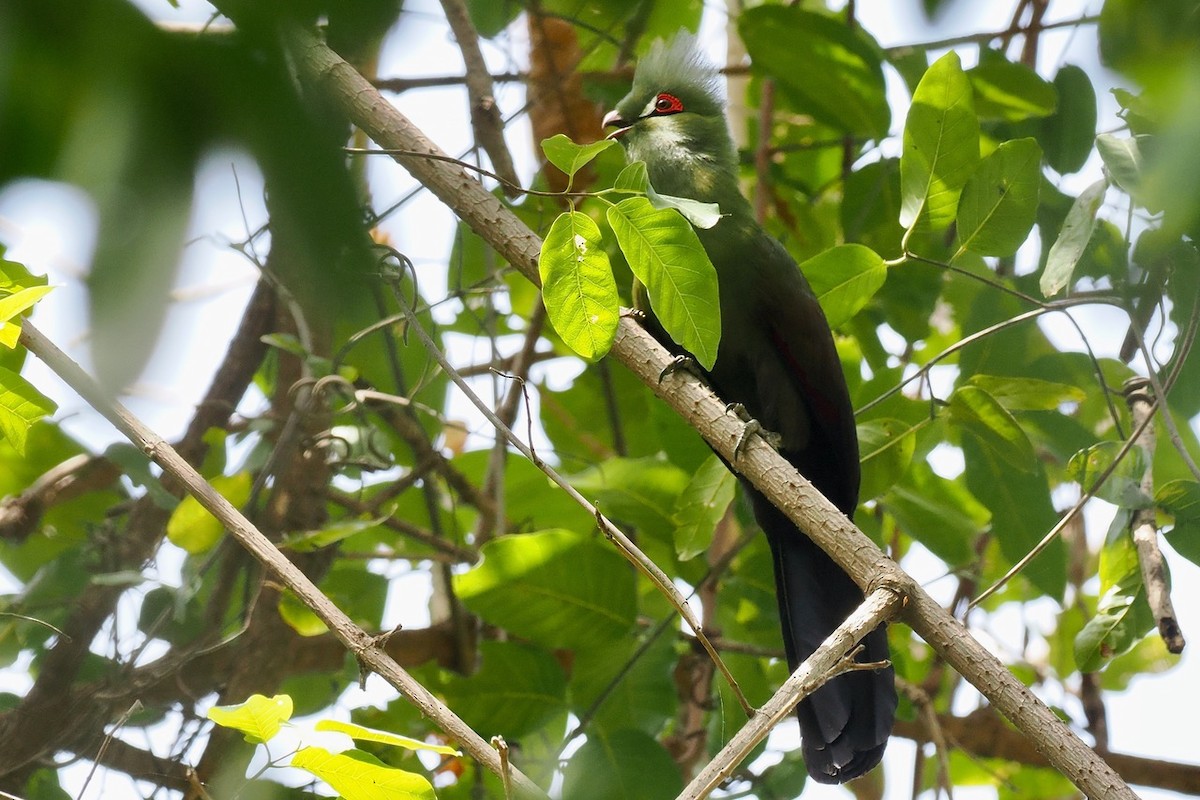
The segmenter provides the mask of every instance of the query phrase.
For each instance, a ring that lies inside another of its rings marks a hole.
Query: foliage
[[[0,6],[0,182],[33,176],[78,185],[96,206],[97,239],[83,291],[92,321],[90,364],[114,396],[128,390],[159,341],[188,220],[206,201],[194,192],[196,164],[216,147],[237,147],[260,167],[268,218],[235,247],[267,275],[220,372],[177,441],[180,451],[332,598],[483,737],[504,737],[517,767],[568,797],[669,797],[742,723],[736,700],[683,633],[669,603],[625,563],[583,510],[529,461],[492,445],[494,430],[464,413],[446,375],[413,334],[418,325],[495,399],[501,418],[635,541],[675,584],[701,592],[704,623],[729,644],[727,663],[754,704],[784,679],[769,552],[724,465],[642,385],[605,359],[638,279],[669,335],[711,367],[720,337],[715,274],[694,231],[716,221],[721,209],[657,193],[609,141],[575,144],[564,135],[510,146],[540,153],[567,176],[566,193],[542,178],[510,207],[542,238],[540,292],[464,226],[443,263],[411,262],[386,227],[397,212],[381,177],[341,150],[352,132],[294,73],[278,42],[280,25],[327,23],[327,39],[367,70],[386,36],[420,36],[414,13],[395,3],[214,4],[237,28],[185,33],[157,26],[125,2],[90,0],[59,9],[21,2]],[[808,278],[834,330],[858,415],[864,484],[858,523],[904,567],[931,561],[959,607],[1037,553],[971,613],[973,627],[1018,624],[1003,657],[1082,729],[1092,724],[1076,694],[1139,691],[1135,677],[1175,666],[1158,638],[1128,526],[1135,511],[1151,509],[1180,559],[1200,564],[1200,452],[1190,422],[1200,411],[1200,367],[1191,352],[1200,306],[1196,141],[1200,134],[1200,40],[1183,1],[1106,0],[1098,22],[1080,21],[1078,35],[1096,33],[1103,62],[1137,88],[1113,90],[1121,125],[1097,136],[1098,103],[1111,95],[1106,76],[1069,63],[1047,75],[1028,68],[1047,39],[981,36],[953,46],[881,47],[873,22],[808,5],[762,4],[730,20],[750,54],[751,76],[732,75],[745,186]],[[0,663],[29,673],[31,689],[0,695],[0,790],[19,796],[51,797],[71,775],[38,766],[59,751],[183,792],[196,766],[213,796],[298,796],[276,769],[247,779],[249,760],[291,730],[293,714],[322,714],[316,728],[352,736],[357,748],[338,752],[315,738],[289,760],[347,797],[504,797],[500,780],[440,743],[442,734],[407,699],[349,696],[359,670],[311,611],[233,545],[218,522],[128,445],[97,452],[72,436],[18,341],[25,313],[62,314],[48,283],[13,261],[0,261]],[[625,92],[623,63],[680,26],[699,26],[699,0],[571,2],[519,2],[468,1],[479,35],[511,49],[528,42],[519,20],[556,28],[586,97],[609,105]],[[948,761],[951,783],[994,785],[1000,795],[1057,796],[1070,787],[997,747]],[[941,715],[961,707],[961,687],[905,625],[889,628],[898,676],[923,689]],[[762,798],[798,796],[805,778],[798,753],[745,762],[728,790]],[[1133,374],[1149,374],[1160,397],[1154,452],[1124,446],[1134,429],[1119,392]],[[1109,530],[1048,538],[1078,496],[1116,513]],[[1121,329],[1066,346],[1038,322],[1054,318],[1081,331],[1095,310],[1120,311]],[[397,629],[397,607],[429,611],[430,623]],[[557,120],[557,131],[594,130],[600,120]],[[434,775],[414,762],[413,748],[441,757]],[[900,75],[912,101],[888,93],[887,75]],[[398,575],[426,593],[388,594]],[[353,701],[352,724],[328,719]],[[105,738],[119,720],[129,737]]]

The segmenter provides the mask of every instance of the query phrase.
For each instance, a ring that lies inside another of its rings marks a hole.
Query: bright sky
[[[179,434],[220,359],[256,279],[256,269],[227,247],[265,220],[260,176],[253,162],[239,151],[210,152],[200,170],[189,243],[183,257],[163,343],[126,403],[159,433],[169,438]],[[59,288],[40,305],[35,320],[43,332],[87,366],[88,321],[82,285],[94,240],[95,215],[86,196],[70,187],[42,182],[23,182],[0,188],[0,240],[9,246],[9,257],[47,274]],[[1193,646],[1171,673],[1136,680],[1127,692],[1106,696],[1113,750],[1178,761],[1200,761],[1195,722],[1200,719],[1200,666]],[[885,46],[1008,26],[1012,2],[960,3],[932,35],[925,26],[915,0],[858,0],[859,20]],[[405,5],[407,36],[392,39],[382,53],[380,75],[445,75],[461,71],[461,61],[435,0],[409,0]],[[411,257],[423,274],[440,274],[450,249],[454,217],[432,197],[423,193],[382,224],[396,246]],[[460,154],[470,146],[466,104],[459,89],[409,91],[397,101],[405,113],[448,153]],[[60,404],[59,418],[70,432],[100,450],[120,436],[44,368],[34,362],[26,376]],[[980,637],[1003,656],[1021,652],[1021,616],[1043,631],[1050,629],[1055,606],[1048,601],[994,615]],[[1096,73],[1095,29],[1044,33],[1041,73],[1050,75],[1065,60]],[[1174,597],[1185,631],[1200,641],[1200,568],[1168,552],[1174,583]],[[389,618],[410,625],[425,624],[422,575],[396,571]],[[408,194],[417,184],[388,159],[374,159],[370,166],[378,207]],[[895,737],[888,751],[888,800],[909,798],[914,745]],[[184,0],[177,12],[163,0],[138,0],[154,17],[200,23],[210,12],[201,0]],[[709,0],[701,33],[714,61],[723,61],[724,5]],[[1111,331],[1123,329],[1123,319],[1100,313],[1079,317],[1104,354],[1116,353]],[[527,121],[521,116],[508,126],[508,138],[523,175],[530,175],[535,165]],[[933,558],[904,562],[939,597],[951,590]],[[1055,0],[1049,19],[1070,19],[1099,10],[1100,0]],[[0,671],[0,689],[22,693],[29,685],[28,664],[21,662]],[[521,107],[524,97],[520,85],[499,85],[498,104],[508,113]],[[889,75],[898,132],[908,98],[896,75]],[[1096,507],[1087,517],[1092,537],[1103,536],[1111,511]],[[1114,102],[1101,85],[1101,129],[1116,127]],[[514,69],[510,54],[491,46],[485,51],[494,70]],[[795,724],[787,723],[771,740],[784,749],[798,745]],[[805,798],[849,798],[845,789],[811,786]],[[1100,174],[1096,162],[1066,187],[1077,191]],[[1047,328],[1060,344],[1077,347],[1073,331]],[[380,702],[386,696],[371,690],[362,697],[350,692],[344,702]],[[1080,719],[1078,703],[1071,698],[1049,697]],[[477,420],[460,397],[451,414]],[[991,797],[991,791],[959,790],[960,798]],[[1172,793],[1138,790],[1146,798],[1176,797]],[[14,588],[10,579],[0,572],[0,593]],[[967,66],[974,61],[974,49],[961,48]],[[569,380],[573,368],[569,372],[552,374],[554,381]],[[94,785],[88,796],[102,796]]]

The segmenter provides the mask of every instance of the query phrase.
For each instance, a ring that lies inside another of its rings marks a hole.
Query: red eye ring
[[[684,109],[682,102],[675,96],[667,93],[662,93],[656,96],[654,107],[656,114],[670,114],[682,112]]]

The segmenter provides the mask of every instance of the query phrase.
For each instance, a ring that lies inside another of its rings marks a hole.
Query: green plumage
[[[632,90],[606,118],[631,159],[645,161],[651,183],[658,192],[718,204],[724,217],[711,229],[696,231],[718,274],[722,336],[714,368],[705,375],[718,395],[727,402],[740,402],[767,429],[781,435],[780,453],[846,515],[852,516],[858,501],[859,456],[852,408],[831,333],[813,293],[786,249],[758,225],[739,187],[737,154],[728,130],[715,72],[698,54],[691,36],[682,33],[667,45],[659,41],[637,67]],[[772,548],[784,642],[790,666],[794,669],[862,602],[863,594],[850,578],[747,481],[742,484]],[[843,783],[878,764],[892,727],[896,704],[893,671],[853,672],[835,678],[798,706],[803,751],[810,774],[820,782]],[[864,662],[888,659],[886,633],[881,627],[865,638]],[[670,349],[681,352],[658,327],[651,308],[644,308],[650,329]]]

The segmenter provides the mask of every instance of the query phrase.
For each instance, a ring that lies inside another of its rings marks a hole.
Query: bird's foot
[[[678,372],[686,372],[701,381],[705,381],[705,377],[696,359],[690,355],[682,354],[674,357],[661,372],[659,378],[660,383],[669,375]]]
[[[627,308],[622,310],[622,315],[631,318],[640,324],[645,325],[647,319],[647,315],[643,310],[636,308]]]
[[[744,449],[748,444],[752,436],[759,435],[772,448],[778,450],[782,443],[782,437],[777,433],[766,429],[755,419],[749,413],[742,403],[731,403],[726,406],[727,413],[733,413],[745,423],[735,445],[734,452],[735,459],[740,457]]]

